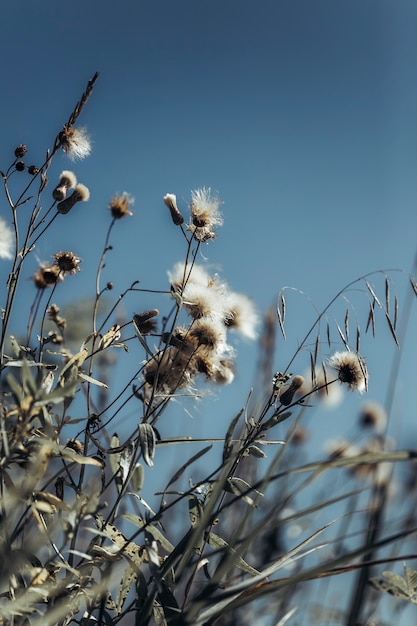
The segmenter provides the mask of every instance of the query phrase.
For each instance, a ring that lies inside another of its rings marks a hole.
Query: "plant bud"
[[[14,152],[16,158],[19,159],[23,158],[26,155],[27,151],[27,147],[23,144],[21,144],[17,146]]]

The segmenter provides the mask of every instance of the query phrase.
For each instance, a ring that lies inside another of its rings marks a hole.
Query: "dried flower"
[[[166,194],[163,199],[165,204],[169,208],[172,220],[175,225],[180,225],[185,221],[177,206],[176,199],[176,194]]]
[[[66,196],[67,190],[76,186],[77,182],[76,177],[74,173],[70,171],[64,170],[60,175],[60,179],[58,184],[52,193],[53,198],[58,201],[64,200]]]
[[[54,255],[55,260],[56,264],[60,271],[66,274],[76,274],[77,271],[80,271],[79,265],[82,260],[77,257],[71,252],[59,252]]]
[[[225,320],[226,325],[230,328],[240,333],[249,339],[256,339],[257,335],[257,330],[256,328],[259,322],[259,318],[254,305],[250,298],[244,294],[232,292],[229,292],[227,299],[227,304],[229,311],[229,313]]]
[[[60,144],[64,151],[71,160],[74,161],[78,159],[83,159],[89,156],[91,152],[91,144],[89,136],[85,128],[65,127],[59,136]]]
[[[27,149],[26,145],[22,144],[21,144],[17,146],[14,152],[16,158],[20,159],[24,157],[27,153]]]
[[[359,422],[362,427],[366,429],[370,429],[371,428],[381,432],[384,430],[387,423],[387,416],[385,410],[379,403],[375,402],[367,402],[362,408],[359,417]]]
[[[138,314],[134,314],[133,320],[141,334],[148,334],[156,331],[157,326],[157,322],[154,318],[159,315],[159,310],[153,309]]]
[[[18,161],[16,162],[15,163],[15,169],[20,172],[25,170],[25,163],[22,161]]]
[[[193,364],[195,364],[196,370],[200,373],[204,374],[208,380],[220,385],[224,385],[232,383],[234,379],[234,365],[232,360],[218,356],[216,353],[210,352],[201,353],[201,350],[193,359]]]
[[[115,195],[112,199],[109,205],[110,210],[114,219],[120,219],[133,214],[128,208],[134,203],[134,199],[126,192],[124,192],[120,195]]]
[[[223,323],[209,317],[203,317],[193,322],[188,332],[188,335],[192,341],[196,343],[197,346],[204,346],[211,350],[217,351],[218,353],[222,353],[228,350],[228,347],[226,343],[226,330]]]
[[[224,223],[219,209],[222,203],[218,197],[212,196],[210,188],[203,188],[192,191],[192,199],[190,203],[191,223],[187,225],[187,229],[192,233],[194,238],[200,242],[204,242],[216,236],[214,229]]]
[[[0,258],[9,260],[13,258],[14,248],[14,235],[13,230],[9,227],[4,219],[0,216]]]
[[[34,176],[39,173],[39,169],[38,167],[34,165],[30,165],[28,168],[28,173],[33,176]]]
[[[329,365],[337,371],[339,380],[343,383],[347,384],[349,390],[354,391],[358,391],[362,393],[367,390],[368,375],[366,365],[362,357],[355,353],[348,351],[341,352],[336,352],[329,360]]]
[[[147,384],[155,388],[170,394],[187,386],[191,381],[194,373],[190,365],[190,360],[189,355],[185,354],[182,350],[172,346],[170,346],[158,353],[146,363],[143,372],[144,378]]]
[[[178,262],[171,271],[167,273],[174,292],[180,294],[182,298],[184,306],[193,319],[199,319],[203,317],[209,317],[223,322],[231,314],[228,310],[228,301],[227,297],[228,293],[227,285],[219,280],[218,276],[211,276],[199,265],[195,264],[194,266],[188,265],[185,267],[184,263]]]
[[[60,316],[59,317],[60,309],[56,304],[51,304],[51,305],[47,310],[47,315],[49,319],[55,323],[60,330],[65,330],[66,326],[66,320]]]
[[[72,194],[67,198],[57,204],[57,211],[62,214],[67,214],[73,207],[77,202],[88,201],[90,197],[90,193],[88,188],[84,185],[79,183],[76,186]]]
[[[35,284],[36,288],[40,289],[44,289],[49,286],[51,286],[63,280],[63,276],[58,266],[54,265],[43,265],[37,271],[32,278]]]

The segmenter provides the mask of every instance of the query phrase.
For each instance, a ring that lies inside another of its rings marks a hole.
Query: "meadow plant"
[[[77,203],[90,201],[90,189],[70,170],[54,172],[54,156],[62,150],[73,162],[91,156],[90,134],[77,123],[98,79],[94,75],[40,166],[26,166],[27,147],[17,146],[11,163],[2,173],[4,193],[0,211],[0,260],[10,266],[1,299],[0,598],[1,625],[110,624],[162,625],[257,624],[390,624],[384,591],[396,597],[392,611],[397,624],[406,603],[417,603],[417,573],[410,565],[395,573],[396,564],[417,558],[411,539],[415,536],[416,450],[398,450],[386,430],[392,406],[366,400],[358,414],[358,433],[323,443],[323,449],[310,461],[308,415],[328,408],[338,415],[342,390],[358,395],[367,393],[370,374],[362,352],[360,316],[349,298],[354,289],[360,298],[366,336],[375,338],[380,317],[397,347],[404,340],[411,300],[417,292],[416,280],[405,272],[397,274],[410,282],[402,323],[390,273],[380,270],[349,283],[316,317],[286,364],[275,353],[276,335],[287,341],[288,287],[279,291],[276,308],[266,312],[263,323],[250,297],[233,291],[220,274],[211,272],[200,253],[202,246],[214,246],[223,222],[222,201],[209,187],[192,191],[188,208],[178,205],[175,193],[167,193],[160,201],[184,247],[183,258],[168,270],[168,281],[162,276],[163,289],[143,287],[145,275],[112,299],[112,283],[100,284],[113,230],[120,219],[133,219],[133,197],[125,191],[109,200],[109,226],[96,270],[96,289],[91,306],[68,315],[58,302],[61,284],[77,278],[79,270],[88,271],[75,251],[56,249],[49,261],[33,265],[39,241],[47,236],[56,219],[64,220]],[[223,438],[164,438],[164,427],[174,406],[184,407],[183,416],[187,420],[187,401],[203,397],[205,389],[233,384],[237,365],[233,333],[259,342],[258,382],[228,418]],[[160,471],[162,446],[180,446],[182,459],[172,475]],[[26,334],[11,336],[17,299],[24,289],[27,319]],[[133,296],[136,304],[149,292],[158,308],[140,307],[131,319],[123,319],[123,304]],[[133,408],[137,418],[130,432],[120,437],[112,429],[116,417]],[[149,467],[153,467],[157,507],[144,497]],[[111,396],[108,390],[117,371],[123,371],[123,387]],[[408,469],[407,480],[396,481],[394,469],[401,461]],[[123,360],[129,349],[138,357],[133,372]],[[17,172],[30,174],[16,193]],[[344,308],[340,323],[332,315],[341,302]],[[399,370],[396,356],[391,379],[392,386]],[[22,282],[31,276],[30,289]]]

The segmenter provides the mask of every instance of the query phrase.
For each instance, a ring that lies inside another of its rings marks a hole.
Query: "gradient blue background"
[[[40,163],[89,79],[97,69],[101,76],[79,123],[87,126],[94,142],[93,156],[72,166],[64,156],[59,155],[49,173],[52,184],[62,169],[72,169],[91,190],[91,200],[60,220],[35,252],[42,261],[58,250],[71,249],[83,259],[83,272],[65,283],[57,302],[91,294],[94,288],[94,273],[109,222],[107,203],[115,192],[129,191],[135,198],[134,216],[116,225],[103,281],[113,280],[116,295],[138,278],[144,287],[167,289],[166,270],[184,256],[184,244],[161,200],[166,192],[176,193],[180,207],[185,210],[193,187],[210,186],[224,199],[224,225],[217,240],[202,249],[212,268],[219,269],[232,287],[253,297],[261,311],[274,304],[279,289],[290,284],[309,295],[319,310],[347,283],[366,272],[382,268],[411,269],[416,244],[417,154],[417,4],[412,0],[268,0],[117,2],[92,0],[71,2],[23,0],[3,6],[0,27],[2,86],[0,102],[0,167],[5,170],[19,142],[29,146],[28,162]],[[258,358],[256,348],[241,342],[236,383],[203,406],[186,406],[192,417],[179,408],[175,424],[160,428],[165,433],[221,436],[233,414],[240,408],[252,382]],[[417,445],[415,418],[415,319],[413,315],[399,381],[391,431],[401,445]],[[370,371],[370,398],[384,402],[394,345],[381,315],[377,343],[367,340],[363,349]],[[275,369],[283,369],[314,318],[314,311],[303,297],[294,295],[288,298],[288,343],[278,342]],[[307,423],[311,432],[313,456],[329,435],[351,430],[361,398],[350,396],[346,410],[336,420],[318,414]],[[169,304],[137,295],[126,302],[126,316],[150,305],[163,309]],[[358,294],[358,320],[364,330],[367,315],[366,294]],[[304,352],[296,364],[298,374],[308,366],[309,356]],[[404,298],[404,282],[398,278],[400,305]],[[134,421],[135,411],[130,406],[126,414]],[[114,426],[122,432],[122,418]],[[338,309],[343,323],[344,305]]]

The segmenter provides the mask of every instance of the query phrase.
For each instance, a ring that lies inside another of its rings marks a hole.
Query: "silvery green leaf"
[[[147,465],[151,467],[154,465],[153,460],[155,453],[156,438],[154,430],[151,425],[145,423],[139,424],[139,440],[143,457]]]

